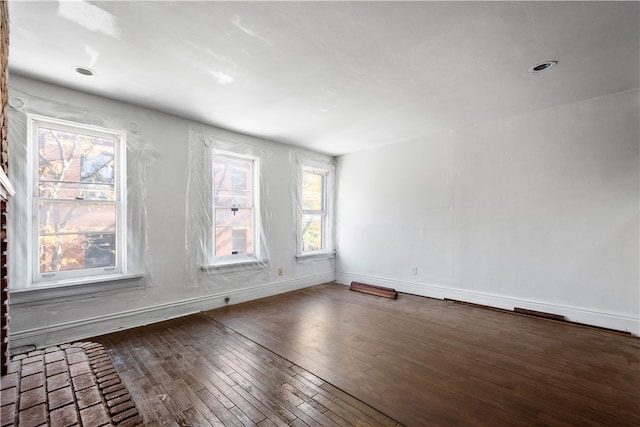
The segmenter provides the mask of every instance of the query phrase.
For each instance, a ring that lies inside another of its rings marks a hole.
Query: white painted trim
[[[331,282],[335,280],[334,272],[329,272],[304,277],[230,291],[165,303],[134,310],[129,310],[104,316],[91,317],[58,324],[44,326],[22,331],[12,330],[10,334],[10,348],[16,348],[31,346],[38,348],[81,340],[104,334],[145,325],[221,307],[226,305],[224,297],[230,297],[231,304],[236,304],[300,289],[319,284]]]
[[[270,268],[270,260],[260,260],[254,257],[240,258],[245,260],[237,262],[230,262],[207,265],[200,266],[201,271],[208,273],[226,273],[242,271],[262,269],[263,268]]]
[[[126,131],[113,129],[36,114],[27,113],[27,192],[26,196],[27,204],[27,217],[32,219],[27,233],[29,245],[27,245],[28,272],[26,283],[30,286],[38,286],[64,282],[89,280],[94,277],[109,276],[114,274],[127,275],[127,256],[126,252],[127,218]],[[37,162],[39,149],[38,140],[38,130],[41,127],[113,140],[114,144],[114,156],[116,164],[115,195],[115,200],[92,200],[85,203],[96,203],[113,205],[116,213],[116,260],[114,266],[50,272],[43,273],[39,271],[38,255],[39,241],[39,221],[38,214],[40,202],[58,203],[68,202],[83,203],[85,201],[66,198],[52,199],[40,197],[38,191],[39,176]]]
[[[336,256],[336,251],[318,251],[314,252],[308,252],[301,254],[294,255],[298,261],[312,259],[334,259]]]
[[[9,179],[5,173],[3,169],[0,168],[0,200],[6,201],[15,194],[15,190],[12,185]]]
[[[293,210],[296,239],[296,258],[300,260],[313,257],[330,258],[335,257],[335,219],[336,215],[335,202],[336,192],[335,188],[336,174],[335,160],[331,158],[320,160],[301,153],[297,153],[294,179],[295,187],[291,193],[294,200]],[[323,207],[319,211],[305,210],[302,205],[302,190],[304,171],[324,175]],[[303,251],[302,218],[306,211],[309,214],[318,214],[322,216],[322,239],[323,247],[318,251]]]
[[[145,287],[141,280],[145,275],[141,273],[139,274],[119,274],[108,276],[96,276],[85,279],[66,280],[57,282],[52,282],[42,286],[36,286],[25,288],[10,289],[10,307],[30,306],[67,301],[72,298],[77,297],[85,297],[89,294],[97,294],[109,292],[140,289]],[[132,281],[139,282],[132,286]]]
[[[447,298],[509,310],[513,310],[516,307],[532,310],[562,315],[569,321],[579,323],[622,331],[629,332],[634,335],[640,336],[640,317],[634,317],[576,307],[548,303],[467,290],[452,288],[437,284],[414,283],[366,275],[345,273],[336,273],[336,279],[338,283],[347,285],[354,281],[368,283],[374,285],[393,288],[400,292],[441,299]]]

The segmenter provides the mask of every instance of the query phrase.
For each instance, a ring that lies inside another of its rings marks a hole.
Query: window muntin
[[[300,193],[301,212],[299,238],[299,252],[303,254],[309,253],[330,251],[327,246],[328,228],[328,187],[329,171],[315,168],[305,167],[303,165],[302,170]]]
[[[124,272],[124,184],[124,137],[117,131],[38,116],[30,116],[29,140],[33,160],[29,163],[33,169],[32,204],[34,223],[32,229],[32,246],[29,251],[33,269],[32,282],[58,281]]]
[[[258,158],[223,152],[214,152],[213,159],[213,220],[214,226],[212,255],[214,264],[223,263],[245,262],[259,259],[259,224],[258,217],[259,213]]]

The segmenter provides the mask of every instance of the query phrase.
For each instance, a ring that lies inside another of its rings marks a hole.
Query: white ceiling
[[[639,87],[640,2],[256,2],[164,1],[154,2],[10,1],[10,71],[74,88],[158,109],[232,130],[337,155],[381,145],[419,138],[449,129]],[[545,60],[559,60],[558,65],[542,73],[529,73],[529,67]],[[95,77],[82,76],[72,69],[79,64],[97,71]]]

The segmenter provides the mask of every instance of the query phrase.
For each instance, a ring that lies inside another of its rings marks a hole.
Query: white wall
[[[31,104],[51,99],[51,111],[66,105],[87,112],[87,116],[111,117],[124,130],[133,121],[139,125],[139,136],[146,141],[155,159],[149,163],[145,180],[146,192],[145,200],[148,246],[142,258],[146,260],[146,277],[115,284],[104,284],[104,291],[33,301],[29,293],[14,292],[10,298],[11,330],[11,348],[34,344],[40,346],[86,338],[122,328],[140,325],[224,305],[224,296],[230,296],[231,304],[335,280],[334,260],[322,259],[297,263],[295,259],[292,188],[293,182],[291,152],[301,150],[285,145],[235,134],[148,109],[74,91],[12,74],[10,81],[10,97],[21,96],[28,109]],[[271,213],[268,226],[271,232],[270,253],[270,271],[262,271],[254,275],[239,273],[235,281],[233,273],[226,272],[224,280],[216,280],[216,273],[184,271],[190,265],[185,259],[186,196],[187,192],[189,128],[193,124],[226,142],[248,143],[263,147],[271,153],[268,175],[270,192],[268,196]],[[9,256],[12,286],[22,287],[27,266]],[[24,170],[25,164],[15,164],[17,156],[12,156],[14,176]],[[22,235],[12,235],[9,249],[18,248]],[[187,285],[186,277],[200,276],[199,286]],[[11,141],[17,153],[27,141]],[[129,172],[135,171],[138,166],[129,163]],[[283,268],[283,276],[277,276],[278,266]]]
[[[445,297],[505,308],[521,307],[564,315],[571,320],[640,334],[639,249],[639,144],[639,92],[634,90],[485,123],[418,140],[339,157],[337,214],[339,254],[336,279],[345,284],[353,280],[394,287],[398,290],[441,298]],[[417,267],[417,275],[411,275],[411,267]]]
[[[138,122],[141,134],[159,157],[149,165],[145,182],[149,253],[143,254],[150,267],[144,279],[120,283],[112,290],[30,302],[28,296],[11,297],[11,347],[33,344],[39,346],[74,340],[224,305],[225,295],[234,303],[338,279],[344,283],[357,280],[428,296],[453,298],[505,308],[522,307],[566,315],[571,320],[640,333],[639,250],[639,94],[636,90],[495,121],[419,140],[348,155],[339,159],[337,217],[339,260],[336,273],[332,259],[295,262],[291,160],[292,147],[205,127],[223,140],[262,145],[270,151],[270,240],[271,271],[249,279],[217,281],[210,275],[197,286],[186,285],[185,240],[189,129],[193,122],[159,112],[74,91],[13,75],[10,97],[17,92],[70,105],[95,114],[119,118],[124,129],[131,122]],[[9,270],[17,277],[25,267],[10,257]],[[277,276],[277,267],[284,268],[284,276]],[[25,165],[12,165],[14,172]]]

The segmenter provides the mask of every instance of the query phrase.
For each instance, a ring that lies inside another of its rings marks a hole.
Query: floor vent
[[[398,294],[394,289],[377,286],[356,282],[351,282],[350,290],[363,293],[374,295],[391,299],[396,299]]]
[[[510,313],[514,313],[552,320],[568,323],[578,326],[601,330],[627,335],[634,335],[630,332],[599,326],[591,325],[569,320],[565,316],[521,308],[516,307],[512,310],[500,308],[448,298],[444,298],[444,301],[450,303],[458,304],[501,312]]]
[[[517,313],[524,314],[537,317],[562,321],[566,321],[565,316],[549,313],[532,310],[521,308],[516,307],[512,310]]]

